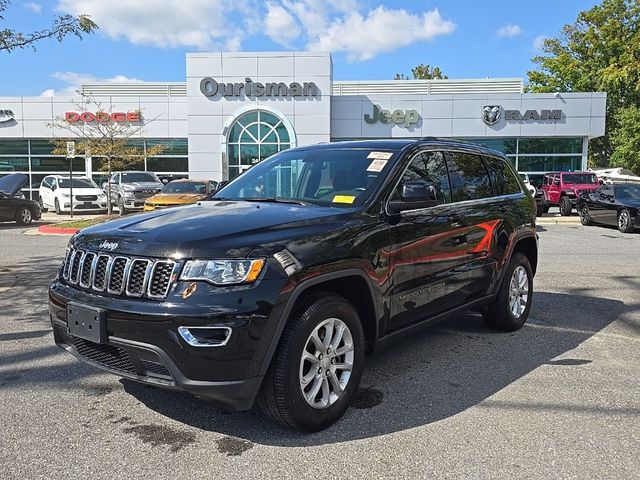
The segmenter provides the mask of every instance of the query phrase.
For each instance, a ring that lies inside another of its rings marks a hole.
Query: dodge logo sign
[[[498,105],[492,105],[488,106],[484,106],[482,112],[482,118],[484,122],[488,125],[493,125],[498,122],[501,118],[502,114],[502,107]]]

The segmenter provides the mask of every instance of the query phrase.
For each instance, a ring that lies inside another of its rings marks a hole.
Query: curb
[[[38,228],[38,232],[42,234],[57,234],[70,235],[74,234],[80,230],[79,228],[63,227],[57,227],[54,225],[40,225]]]

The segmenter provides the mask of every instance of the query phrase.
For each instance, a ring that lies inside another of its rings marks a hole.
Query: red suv
[[[545,174],[541,187],[543,194],[544,211],[546,212],[550,206],[559,206],[560,214],[564,216],[570,215],[580,194],[595,191],[600,185],[599,180],[596,175],[590,172],[553,172]]]

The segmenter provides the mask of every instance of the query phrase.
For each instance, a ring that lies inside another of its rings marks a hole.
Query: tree
[[[51,38],[55,39],[61,43],[67,35],[74,35],[81,39],[84,34],[91,34],[98,28],[97,24],[90,19],[87,15],[72,16],[73,15],[59,15],[54,18],[49,28],[29,33],[18,32],[12,29],[0,29],[0,51],[12,52],[12,50],[30,47],[35,50],[35,43],[41,40]],[[10,0],[0,0],[0,21],[4,20],[2,13],[7,10],[10,4]]]
[[[620,127],[621,110],[633,106],[640,107],[640,3],[636,0],[603,0],[601,4],[580,13],[575,23],[564,26],[559,38],[545,40],[543,50],[544,54],[535,57],[531,60],[539,65],[539,70],[528,72],[528,90],[535,92],[607,91],[606,131],[605,136],[590,140],[590,163],[594,166],[607,166],[613,153],[611,139]]]
[[[141,111],[128,112],[140,120],[113,121],[111,114],[114,110],[114,105],[109,109],[105,109],[100,102],[90,95],[84,95],[78,92],[81,97],[80,101],[74,104],[75,109],[80,112],[90,112],[97,118],[88,122],[80,120],[70,122],[66,117],[58,117],[48,126],[53,127],[55,131],[63,130],[69,133],[68,137],[60,137],[52,139],[54,155],[67,155],[67,141],[76,141],[76,151],[100,160],[97,164],[96,170],[107,174],[107,192],[111,191],[111,177],[113,172],[143,165],[146,158],[153,157],[162,153],[164,149],[163,145],[152,146],[144,149],[140,142],[145,125],[156,119],[142,121]],[[108,214],[112,213],[111,198],[108,198]]]
[[[444,75],[439,67],[432,67],[428,64],[420,64],[415,67],[411,69],[413,79],[447,79],[448,77]],[[410,78],[403,74],[396,74],[393,80],[407,80]]]
[[[613,148],[613,152],[610,159],[611,166],[624,167],[632,171],[636,174],[640,174],[640,107],[636,106],[631,106],[622,109],[616,114],[617,127],[611,134],[611,143]]]

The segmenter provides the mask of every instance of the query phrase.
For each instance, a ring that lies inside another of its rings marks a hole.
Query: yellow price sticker
[[[333,198],[332,202],[335,203],[339,203],[352,204],[354,201],[356,197],[355,196],[343,195],[337,195]]]

